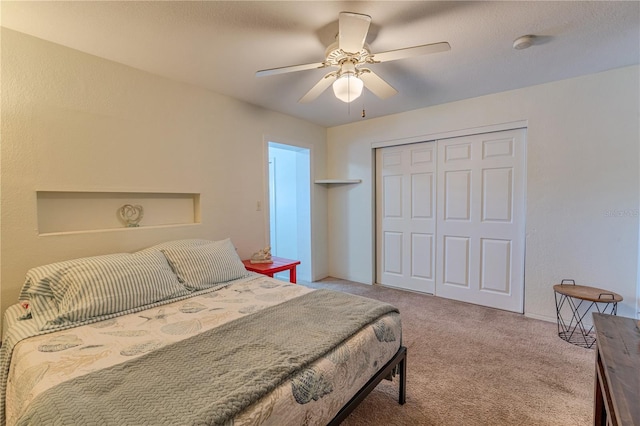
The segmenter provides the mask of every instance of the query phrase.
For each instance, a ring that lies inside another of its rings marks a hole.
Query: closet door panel
[[[437,169],[437,182],[436,295],[491,307],[523,313],[524,278],[525,130],[520,129],[441,140],[437,141],[438,158]],[[461,241],[465,241],[463,250]]]
[[[435,143],[431,142],[377,149],[376,153],[376,281],[380,284],[433,294],[435,278],[434,266],[435,262],[435,164],[436,158]]]

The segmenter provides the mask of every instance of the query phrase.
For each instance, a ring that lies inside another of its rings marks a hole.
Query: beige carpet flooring
[[[304,285],[317,288],[327,288],[361,295],[389,302],[399,308],[403,324],[403,343],[408,349],[407,378],[407,403],[401,406],[397,402],[397,382],[383,381],[341,425],[345,426],[402,425],[450,425],[454,426],[507,425],[574,425],[585,426],[592,423],[595,350],[579,348],[558,338],[556,324],[528,318],[521,315],[426,295],[377,286],[371,286],[333,279],[326,279],[319,282]]]

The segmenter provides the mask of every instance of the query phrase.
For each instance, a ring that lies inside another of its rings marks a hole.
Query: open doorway
[[[273,142],[268,142],[269,171],[269,231],[272,256],[300,260],[297,270],[298,279],[304,281],[311,281],[311,228],[310,205],[310,149]]]

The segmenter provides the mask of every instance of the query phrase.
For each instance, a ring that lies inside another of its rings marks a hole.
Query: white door
[[[436,295],[440,296],[516,312],[523,312],[524,271],[525,165],[525,129],[514,130],[455,138],[438,141],[437,237]]]
[[[432,142],[421,143],[377,149],[376,154],[376,204],[377,238],[376,246],[377,254],[377,282],[385,285],[433,294],[435,279],[435,176],[436,144]]]

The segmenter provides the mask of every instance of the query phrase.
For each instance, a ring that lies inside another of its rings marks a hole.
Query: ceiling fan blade
[[[361,73],[357,76],[364,82],[365,87],[368,89],[378,97],[382,99],[386,99],[396,94],[397,90],[395,89],[375,73],[367,69],[361,69]]]
[[[324,63],[320,62],[321,63],[315,63],[305,64],[275,68],[270,69],[260,70],[256,72],[256,77],[268,76],[273,75],[306,70],[322,68],[328,66]]]
[[[332,84],[336,79],[336,72],[331,72],[326,75],[313,87],[297,102],[302,103],[306,103],[310,102],[314,100]]]
[[[348,53],[358,53],[363,48],[371,21],[371,17],[367,15],[348,12],[341,12],[339,15],[339,48]]]
[[[451,49],[449,43],[445,42],[438,42],[440,43],[435,43],[416,46],[394,50],[373,54],[373,61],[384,62],[407,58],[446,51]]]

